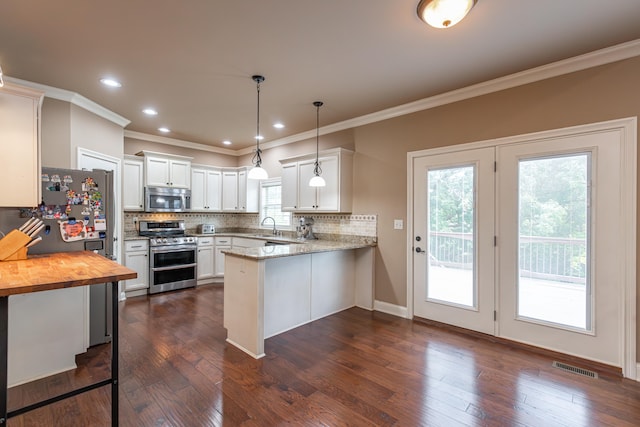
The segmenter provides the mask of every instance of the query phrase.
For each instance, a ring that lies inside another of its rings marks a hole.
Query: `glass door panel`
[[[590,225],[588,205],[590,158],[589,153],[553,157],[519,160],[519,237],[517,314],[519,318],[527,318],[578,329],[591,330],[590,312],[589,253],[588,247]]]
[[[471,307],[476,307],[477,296],[475,275],[474,236],[475,213],[474,186],[474,165],[428,171],[428,221],[429,227],[428,238],[429,256],[427,287],[427,299]]]

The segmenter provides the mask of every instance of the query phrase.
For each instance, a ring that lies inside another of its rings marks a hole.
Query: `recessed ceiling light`
[[[158,128],[158,131],[165,133],[169,133],[170,131],[170,129],[165,127],[162,127]]]
[[[231,145],[232,143],[232,142],[228,140],[225,140],[221,142],[225,145]]]
[[[122,86],[122,84],[118,81],[114,79],[110,78],[103,78],[99,80],[103,85],[111,87],[118,88]]]
[[[155,109],[151,108],[146,108],[142,110],[143,113],[147,115],[153,116],[158,115],[158,113]]]
[[[281,129],[285,127],[286,126],[282,123],[278,122],[273,125],[274,128]]]

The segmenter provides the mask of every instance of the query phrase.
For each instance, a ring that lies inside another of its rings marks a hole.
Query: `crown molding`
[[[124,133],[125,138],[130,138],[145,141],[186,148],[234,156],[240,156],[239,152],[235,150],[226,149],[188,141],[172,138],[138,132],[135,131],[125,130]]]
[[[5,76],[5,80],[27,87],[44,92],[44,96],[50,98],[68,102],[84,109],[96,115],[112,122],[124,128],[131,122],[129,120],[88,99],[83,96],[73,92],[33,82]]]

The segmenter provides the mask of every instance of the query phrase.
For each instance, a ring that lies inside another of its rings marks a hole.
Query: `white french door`
[[[635,216],[629,218],[628,209],[635,211],[635,181],[635,163],[624,156],[635,153],[635,137],[630,145],[619,127],[594,126],[557,131],[453,148],[449,153],[444,149],[426,150],[409,156],[410,177],[411,241],[410,270],[413,315],[621,367],[627,377],[635,378],[635,275],[627,263],[635,261]]]
[[[499,336],[514,340],[587,358],[616,366],[622,366],[621,347],[623,327],[619,314],[622,301],[624,278],[619,264],[623,254],[624,233],[621,222],[620,177],[621,149],[617,132],[602,132],[553,140],[503,146],[497,149],[498,171],[496,175],[498,199],[498,282],[500,287],[498,304]]]
[[[490,334],[494,334],[494,287],[489,285],[494,283],[494,189],[494,147],[417,158],[414,164],[414,189],[415,217],[413,242],[414,315]]]

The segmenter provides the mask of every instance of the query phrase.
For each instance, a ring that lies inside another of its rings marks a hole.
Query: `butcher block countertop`
[[[35,255],[25,260],[0,262],[0,297],[36,292],[126,280],[136,278],[138,274],[133,270],[123,266],[102,256],[88,251]]]

